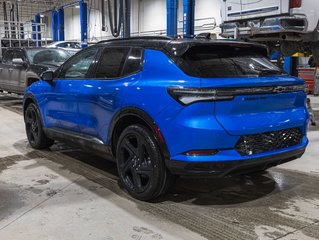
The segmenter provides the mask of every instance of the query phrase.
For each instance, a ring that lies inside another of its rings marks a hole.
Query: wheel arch
[[[30,93],[29,93],[25,95],[23,99],[23,118],[25,114],[25,112],[28,106],[32,103],[36,105],[38,107],[37,101],[35,97]],[[42,123],[43,125],[43,121],[41,113],[39,111],[39,115]]]
[[[35,82],[39,81],[40,79],[37,77],[33,76],[29,76],[28,78],[27,76],[26,83],[26,87],[28,87]]]
[[[115,116],[114,116],[110,126],[108,137],[112,151],[113,155],[116,156],[116,148],[117,142],[123,130],[127,127],[134,124],[141,124],[148,128],[154,135],[161,151],[162,152],[165,163],[170,159],[170,155],[164,138],[159,128],[156,123],[151,116],[141,109],[134,107],[128,107],[118,112]]]
[[[37,102],[33,95],[29,93],[30,94],[26,94],[24,97],[23,104],[23,113],[24,113],[30,103],[33,103],[37,105]]]

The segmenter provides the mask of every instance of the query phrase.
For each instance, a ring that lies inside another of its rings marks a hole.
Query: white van
[[[319,0],[222,0],[222,6],[221,12],[223,22],[221,26],[222,30],[221,37],[249,40],[258,41],[265,43],[272,48],[280,43],[281,52],[287,57],[298,51],[307,51],[312,50],[317,64],[319,64]]]

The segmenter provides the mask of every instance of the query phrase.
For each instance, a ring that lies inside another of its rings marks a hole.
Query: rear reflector
[[[290,8],[300,8],[302,4],[302,0],[290,0]]]
[[[193,151],[189,151],[185,153],[184,154],[188,156],[203,156],[214,155],[219,151],[217,150],[191,150]]]

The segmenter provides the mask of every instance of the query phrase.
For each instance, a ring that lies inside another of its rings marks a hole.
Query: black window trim
[[[144,66],[144,55],[145,49],[142,47],[129,46],[125,46],[111,45],[113,46],[109,46],[103,47],[103,49],[101,52],[98,60],[95,67],[94,72],[96,74],[97,69],[101,60],[103,52],[106,50],[104,49],[117,48],[129,48],[129,51],[124,62],[124,63],[121,68],[121,73],[119,77],[111,78],[97,78],[95,74],[91,79],[98,80],[112,81],[119,80],[123,78],[131,76],[138,73],[142,71]],[[139,70],[136,71],[132,73],[125,75],[123,75],[123,72],[126,66],[128,58],[133,48],[136,49],[140,49],[142,53]]]
[[[144,63],[144,55],[145,49],[142,47],[131,47],[131,48],[123,65],[123,67],[121,73],[121,78],[126,77],[132,76],[133,75],[139,72],[143,71]],[[142,54],[141,55],[140,65],[138,70],[134,72],[130,73],[126,75],[123,75],[123,71],[125,70],[128,59],[128,58],[133,50],[133,49],[137,49],[141,51]]]

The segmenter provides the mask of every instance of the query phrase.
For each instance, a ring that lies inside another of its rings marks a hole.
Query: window
[[[27,60],[25,59],[25,55],[23,51],[21,50],[15,50],[13,55],[13,59],[22,59],[22,61],[23,61]]]
[[[64,43],[57,44],[57,48],[58,47],[64,48],[67,47],[67,44],[65,43]]]
[[[13,50],[9,50],[5,52],[3,59],[3,63],[10,64],[12,63],[13,57]]]
[[[81,45],[78,43],[74,43],[76,42],[72,43],[71,44],[71,48],[77,49],[81,49]]]
[[[67,60],[70,56],[70,55],[67,51],[60,49],[54,49],[36,48],[32,49],[32,48],[27,50],[27,55],[30,62],[34,64],[46,64],[50,65],[59,66]]]
[[[68,62],[65,65],[62,69],[59,75],[59,78],[74,79],[79,79],[84,78],[87,76],[89,69],[95,58],[95,56],[99,49],[97,48],[93,48],[95,49],[90,49],[80,54],[79,54],[73,58]]]
[[[199,46],[191,47],[183,56],[179,65],[179,66],[186,74],[197,77],[208,78],[242,77],[252,76],[252,77],[256,76],[283,75],[283,71],[273,64],[265,57],[252,48],[228,46],[207,45],[205,46]]]
[[[143,53],[143,49],[139,48],[132,48],[128,57],[126,61],[125,66],[123,72],[123,76],[127,76],[131,74],[135,73],[141,70],[142,64]]]
[[[121,76],[123,67],[130,49],[131,48],[125,47],[107,47],[109,48],[105,48],[100,59],[98,67],[96,73],[96,78],[109,79],[117,78]]]

